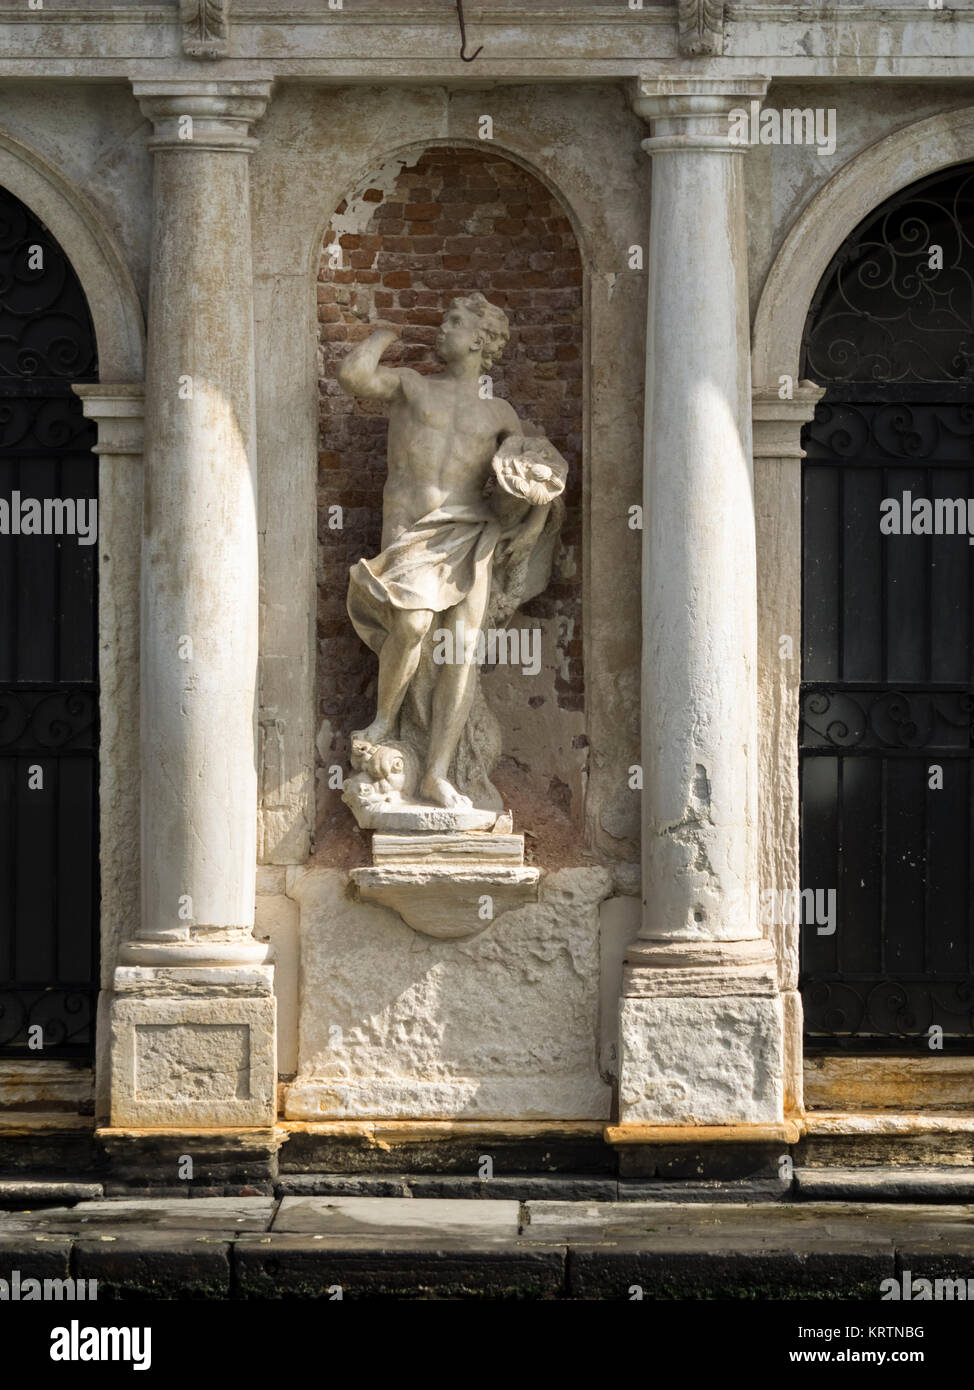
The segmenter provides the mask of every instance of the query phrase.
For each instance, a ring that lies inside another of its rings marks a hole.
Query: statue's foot
[[[472,809],[472,803],[471,799],[461,794],[444,778],[428,773],[421,784],[421,793],[426,799],[451,810]]]
[[[391,729],[378,718],[367,728],[360,731],[353,731],[350,739],[378,745],[385,742],[391,736]]]

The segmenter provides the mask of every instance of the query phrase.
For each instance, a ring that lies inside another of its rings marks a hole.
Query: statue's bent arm
[[[337,375],[338,383],[346,394],[362,398],[392,401],[402,392],[406,376],[415,377],[419,375],[408,368],[396,369],[379,366],[379,358],[397,336],[396,330],[382,328],[360,343],[344,358]]]

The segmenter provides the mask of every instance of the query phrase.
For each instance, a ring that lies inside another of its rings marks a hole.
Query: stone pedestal
[[[135,93],[154,128],[149,144],[154,156],[153,232],[147,378],[144,516],[141,583],[142,913],[136,938],[121,947],[112,1016],[112,1125],[262,1125],[275,1119],[275,1009],[267,947],[253,939],[257,805],[255,734],[258,612],[253,320],[248,160],[256,143],[248,131],[266,107],[269,83],[187,80],[179,82],[135,82]]]
[[[639,938],[628,951],[621,1019],[620,1125],[729,1125],[773,1123],[782,1117],[782,1025],[773,949],[761,936],[757,918],[757,604],[751,454],[746,232],[742,165],[746,149],[730,140],[729,112],[763,94],[765,81],[742,82],[732,91],[713,78],[648,80],[638,83],[633,106],[653,127],[642,147],[654,158],[650,231],[644,489],[642,762],[643,915]]]

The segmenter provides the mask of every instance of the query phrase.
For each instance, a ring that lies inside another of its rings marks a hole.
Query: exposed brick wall
[[[401,328],[401,336],[382,361],[427,372],[441,369],[432,351],[436,328],[451,298],[478,290],[508,313],[512,331],[507,349],[491,370],[495,394],[509,399],[522,419],[540,427],[570,463],[562,546],[574,552],[562,578],[557,567],[548,590],[522,611],[539,620],[560,618],[559,630],[568,633],[554,689],[559,709],[583,709],[581,618],[582,268],[573,230],[558,203],[532,174],[487,150],[431,146],[415,164],[402,170],[391,189],[363,188],[350,202],[357,230],[348,232],[350,204],[342,203],[325,238],[317,288],[319,325],[319,484],[318,717],[341,734],[324,753],[327,762],[348,763],[344,734],[367,723],[373,714],[377,661],[353,633],[345,609],[349,565],[380,548],[381,496],[385,475],[386,406],[345,398],[335,380],[338,365],[352,344],[384,325]],[[326,249],[335,242],[337,229],[343,268],[330,269]],[[342,507],[342,530],[329,527],[329,506]]]

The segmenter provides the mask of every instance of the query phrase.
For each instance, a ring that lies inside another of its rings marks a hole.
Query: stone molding
[[[455,10],[446,2],[432,10],[427,6],[347,3],[342,11],[331,11],[322,0],[274,5],[269,2],[233,12],[233,57],[229,56],[228,0],[183,0],[183,4],[109,6],[106,0],[70,10],[52,4],[36,11],[7,0],[0,11],[6,39],[0,77],[109,77],[149,75],[164,65],[217,61],[246,75],[254,54],[288,77],[375,83],[377,71],[387,80],[452,81],[512,78],[527,82],[566,78],[622,79],[636,75],[646,66],[715,63],[730,71],[765,70],[776,79],[966,78],[974,46],[974,15],[966,8],[890,5],[725,4],[722,0],[682,0],[681,6],[645,3],[643,9],[567,4],[484,5],[476,10],[477,41],[485,46],[473,73],[465,73],[457,55]]]
[[[707,77],[667,75],[640,78],[630,83],[629,94],[633,112],[651,125],[651,139],[641,144],[650,153],[698,149],[703,151],[726,150],[731,153],[746,153],[748,145],[730,140],[727,116],[743,103],[763,100],[770,80],[762,75]]]
[[[127,259],[112,232],[88,197],[38,151],[0,130],[0,184],[29,207],[52,232],[79,279],[92,315],[101,377],[108,381],[140,382],[145,370],[145,330],[141,305]]]
[[[772,1142],[797,1143],[804,1132],[804,1122],[799,1119],[786,1118],[778,1123],[762,1124],[687,1125],[625,1124],[606,1126],[603,1132],[606,1141],[613,1146],[654,1145],[739,1144],[762,1144]]]
[[[692,998],[731,995],[737,996],[778,995],[775,953],[771,941],[761,938],[732,942],[703,942],[698,945],[684,941],[672,942],[638,942],[627,950],[622,992],[625,997]]]

